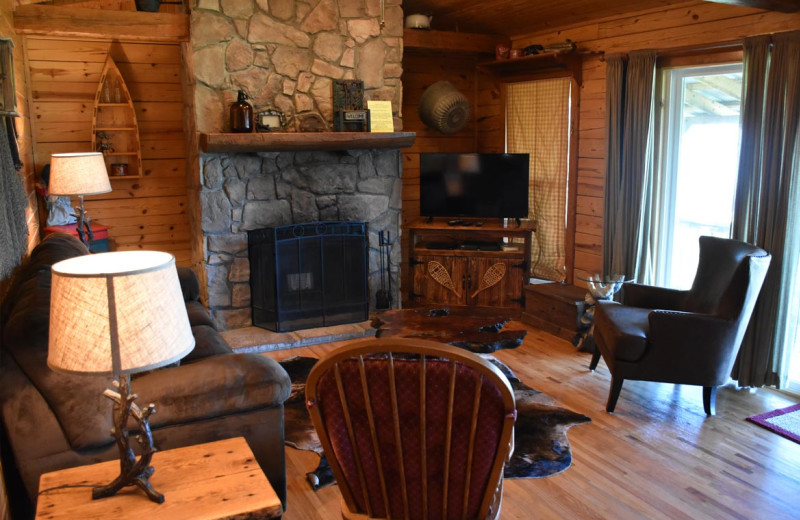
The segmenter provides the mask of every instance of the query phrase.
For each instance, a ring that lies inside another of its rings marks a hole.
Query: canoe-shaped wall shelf
[[[123,78],[113,59],[109,55],[102,72],[95,99],[92,134],[92,144],[94,151],[103,152],[110,179],[140,178],[142,174],[141,153],[138,124],[131,96]]]

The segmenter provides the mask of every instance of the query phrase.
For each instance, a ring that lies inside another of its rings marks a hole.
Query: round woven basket
[[[451,83],[443,80],[439,81],[428,87],[421,97],[418,107],[419,116],[423,123],[447,135],[457,133],[465,127],[470,117],[470,108],[468,99]]]

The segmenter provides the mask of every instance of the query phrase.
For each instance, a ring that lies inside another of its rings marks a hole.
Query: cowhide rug
[[[589,417],[557,406],[555,399],[522,383],[507,366],[490,356],[485,356],[506,375],[514,391],[518,416],[515,425],[515,447],[511,461],[505,465],[504,478],[543,478],[563,472],[572,464],[572,458],[570,446],[566,433],[571,426],[592,421]],[[321,456],[320,464],[314,471],[307,473],[308,481],[314,490],[336,482],[305,407],[305,385],[308,374],[317,359],[297,356],[280,362],[292,379],[292,392],[285,404],[285,443],[297,449],[313,451]]]

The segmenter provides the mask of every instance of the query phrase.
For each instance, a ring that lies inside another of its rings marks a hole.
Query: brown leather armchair
[[[596,310],[594,334],[597,346],[590,365],[591,370],[595,369],[602,355],[611,374],[612,380],[606,410],[613,413],[624,380],[629,379],[703,386],[703,399],[706,415],[714,415],[716,388],[728,380],[770,262],[771,256],[761,248],[740,241],[704,236],[700,238],[699,264],[692,288],[684,291],[628,283],[624,289],[624,304],[608,301],[599,302]]]

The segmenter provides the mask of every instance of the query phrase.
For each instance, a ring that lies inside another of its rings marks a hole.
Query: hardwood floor
[[[567,408],[590,416],[593,422],[573,427],[568,433],[573,451],[573,466],[561,474],[544,479],[506,480],[500,519],[618,519],[637,518],[660,519],[797,519],[800,495],[800,445],[744,420],[747,416],[794,404],[799,400],[769,389],[752,393],[732,387],[720,388],[717,397],[717,415],[707,419],[703,411],[701,388],[626,380],[614,415],[604,412],[610,377],[602,360],[595,373],[588,371],[590,355],[577,352],[570,343],[514,321],[510,326],[529,330],[521,348],[495,353],[523,382],[558,399]],[[336,485],[313,493],[305,480],[305,472],[316,468],[317,456],[287,447],[288,508],[284,520],[340,519],[340,496]],[[267,353],[279,360],[296,355],[318,356],[344,343],[337,343]]]

